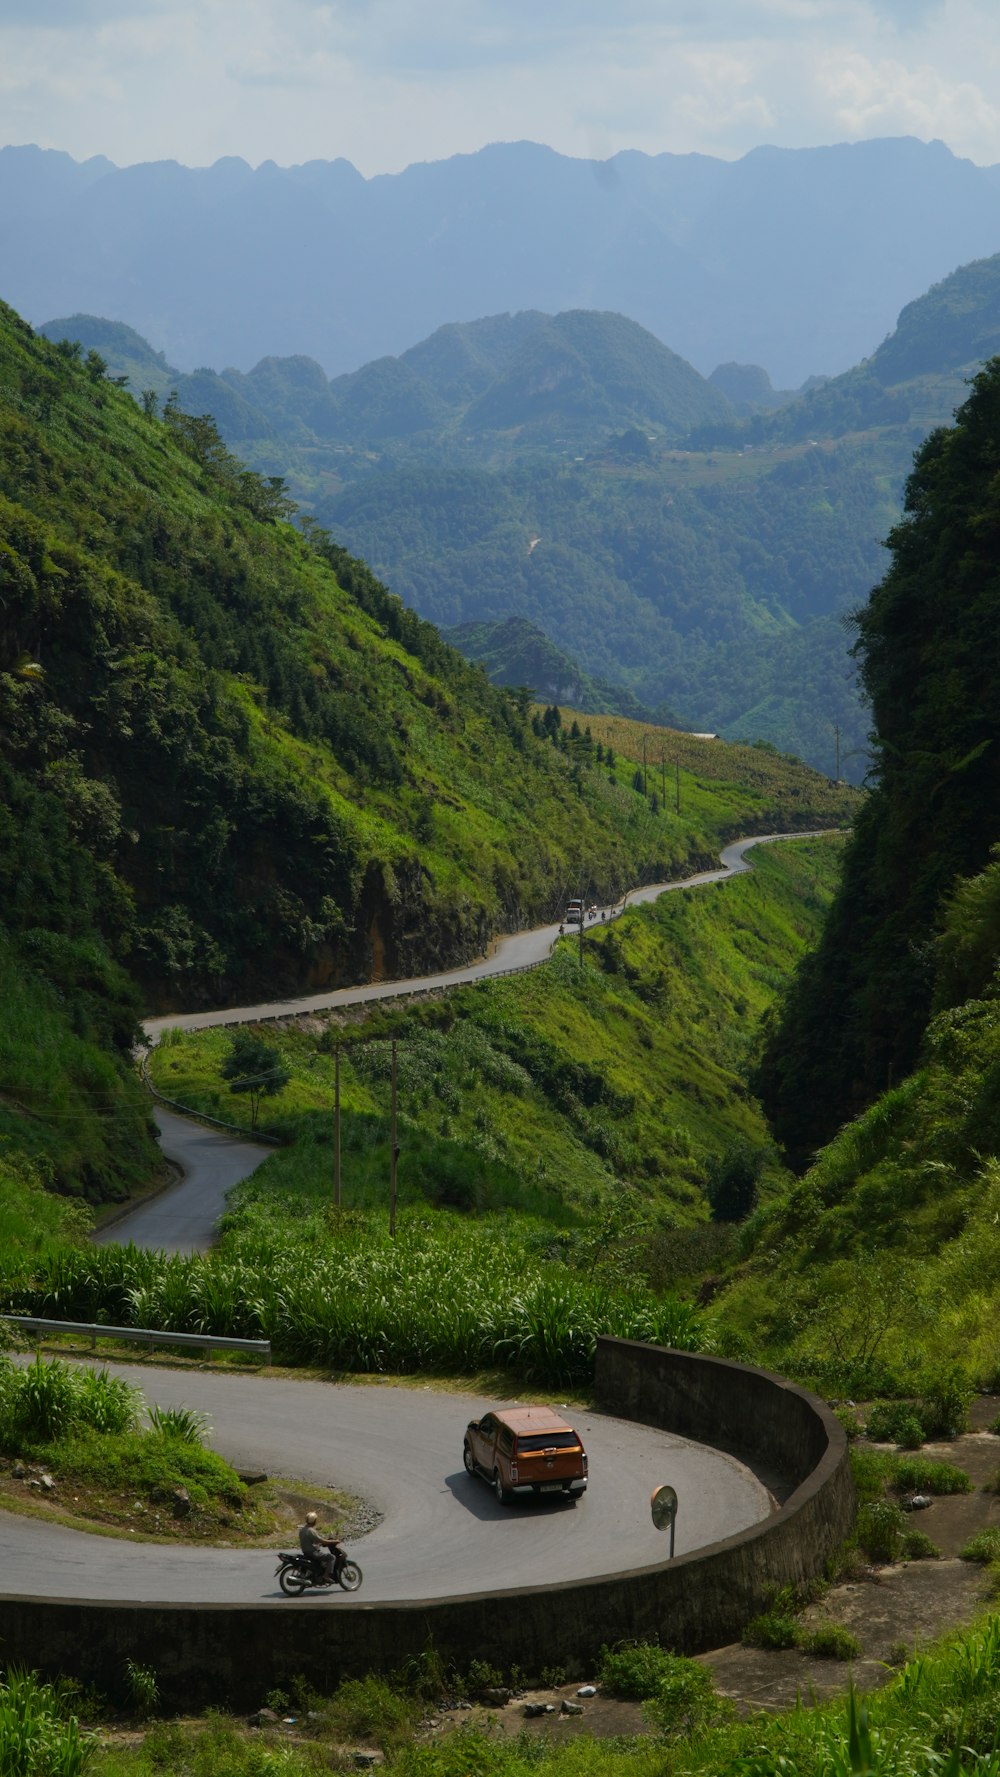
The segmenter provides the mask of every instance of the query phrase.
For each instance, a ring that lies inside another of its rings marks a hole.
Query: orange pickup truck
[[[500,1504],[509,1504],[516,1494],[563,1494],[577,1499],[588,1487],[588,1461],[579,1434],[552,1409],[535,1406],[493,1409],[467,1426],[462,1457],[468,1474],[479,1475],[492,1486]]]

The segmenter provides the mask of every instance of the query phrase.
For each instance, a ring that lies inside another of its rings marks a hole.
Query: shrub
[[[98,1371],[88,1368],[77,1374],[77,1401],[79,1422],[100,1433],[121,1434],[133,1430],[137,1424],[142,1397],[140,1391],[127,1383],[123,1378],[111,1376],[105,1368]]]
[[[722,1711],[723,1706],[715,1691],[713,1679],[708,1669],[685,1657],[666,1654],[667,1664],[661,1674],[655,1693],[643,1702],[643,1715],[663,1734],[672,1736],[692,1733],[705,1725]]]
[[[963,1547],[960,1552],[961,1558],[984,1565],[991,1565],[996,1562],[1000,1562],[1000,1527],[995,1526],[978,1531]]]
[[[398,1693],[384,1677],[369,1673],[362,1679],[349,1680],[341,1684],[323,1712],[330,1729],[340,1738],[370,1743],[385,1749],[407,1737],[416,1713],[416,1705]]]
[[[206,1414],[184,1406],[162,1407],[154,1403],[148,1410],[150,1429],[165,1438],[185,1443],[201,1445],[211,1430]]]
[[[973,1491],[974,1485],[968,1474],[953,1464],[926,1457],[893,1457],[886,1458],[886,1477],[889,1485],[899,1491],[926,1492],[937,1496],[962,1494]]]
[[[612,1695],[624,1699],[644,1700],[656,1697],[661,1681],[671,1676],[676,1657],[655,1643],[634,1642],[621,1644],[613,1650],[603,1646],[599,1655],[597,1678],[603,1689]]]
[[[771,1650],[782,1650],[798,1645],[800,1631],[794,1617],[784,1611],[772,1610],[750,1620],[743,1628],[741,1639],[744,1645]]]
[[[915,1410],[907,1402],[875,1402],[869,1411],[866,1426],[866,1434],[873,1442],[890,1442],[911,1449],[918,1449],[924,1441],[923,1425]]]
[[[968,1410],[975,1393],[975,1388],[960,1365],[953,1363],[940,1363],[929,1367],[920,1374],[917,1410],[927,1439],[938,1437],[952,1439],[968,1429]]]
[[[873,1561],[891,1563],[898,1558],[902,1536],[907,1527],[905,1516],[899,1506],[890,1500],[872,1500],[860,1508],[855,1528],[855,1539]]]
[[[814,1657],[850,1660],[860,1657],[862,1650],[861,1645],[857,1638],[843,1626],[829,1621],[802,1635],[800,1643],[803,1650]]]
[[[5,1680],[0,1683],[0,1767],[5,1777],[82,1777],[94,1749],[93,1740],[81,1731],[77,1718],[64,1712],[57,1689],[41,1681],[35,1674],[8,1669]]]
[[[916,1528],[909,1528],[903,1534],[900,1541],[900,1557],[905,1560],[930,1559],[940,1559],[941,1552],[939,1548],[925,1532]]]
[[[505,1685],[503,1670],[481,1659],[474,1659],[469,1666],[466,1678],[466,1686],[471,1697],[480,1698],[488,1691],[500,1689]]]
[[[54,1441],[67,1435],[78,1416],[79,1392],[75,1375],[61,1359],[47,1362],[38,1355],[31,1366],[23,1369],[9,1368],[3,1379],[4,1436],[9,1448],[22,1439],[29,1443]]]
[[[127,1658],[125,1662],[125,1681],[128,1700],[134,1715],[143,1718],[152,1714],[159,1701],[159,1687],[154,1671],[150,1668]]]

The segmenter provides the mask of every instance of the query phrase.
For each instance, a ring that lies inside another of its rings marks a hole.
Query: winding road
[[[650,1523],[649,1498],[654,1486],[669,1481],[678,1493],[677,1550],[680,1554],[766,1518],[771,1507],[765,1485],[731,1456],[648,1427],[588,1411],[567,1413],[581,1433],[590,1458],[590,1489],[578,1503],[527,1500],[503,1508],[483,1481],[467,1475],[461,1461],[464,1425],[492,1403],[421,1387],[364,1386],[111,1365],[161,1405],[182,1404],[208,1412],[214,1429],[211,1444],[237,1465],[337,1487],[365,1498],[384,1515],[377,1529],[350,1547],[365,1572],[359,1603],[429,1599],[571,1580],[652,1565],[665,1557],[665,1539]],[[149,1602],[280,1603],[273,1552],[140,1544],[144,1519],[136,1515],[136,1541],[117,1541],[0,1513],[0,1558],[4,1592]],[[309,1604],[349,1606],[344,1593],[313,1594]]]
[[[561,931],[557,922],[499,938],[487,957],[451,970],[412,979],[363,984],[312,995],[242,1007],[187,1014],[169,1014],[145,1020],[143,1028],[152,1045],[167,1027],[186,1031],[278,1019],[460,985],[535,966],[548,958]],[[751,869],[744,856],[755,845],[819,836],[819,830],[762,835],[735,841],[722,850],[719,868],[669,882],[647,885],[630,891],[624,901],[629,906],[654,901],[665,893],[722,882]]]
[[[640,1424],[589,1411],[572,1415],[590,1455],[590,1489],[578,1503],[527,1500],[502,1508],[484,1483],[465,1474],[461,1459],[464,1426],[490,1403],[421,1387],[351,1386],[268,1377],[110,1365],[161,1405],[183,1404],[207,1413],[214,1429],[211,1443],[236,1465],[343,1489],[369,1501],[383,1516],[378,1527],[354,1548],[366,1572],[360,1602],[420,1600],[562,1582],[652,1566],[665,1558],[664,1538],[651,1525],[648,1500],[654,1487],[669,1481],[678,1494],[677,1554],[684,1553],[753,1525],[768,1515],[772,1503],[763,1479],[729,1455]],[[105,1539],[41,1521],[0,1514],[0,1558],[5,1593],[135,1602],[244,1602],[288,1606],[277,1590],[272,1553],[141,1543],[149,1518],[136,1514],[136,1542]],[[186,1178],[105,1230],[100,1238],[189,1251],[208,1246],[227,1191],[270,1151],[157,1109],[163,1150],[181,1166]],[[490,957],[467,967],[405,983],[379,983],[265,1005],[150,1020],[145,1027],[151,1043],[167,1025],[190,1029],[284,1017],[470,981],[542,962],[550,953],[559,928],[553,924],[500,940]],[[722,852],[721,869],[631,892],[630,904],[652,901],[665,892],[720,882],[749,868],[744,855],[753,845],[814,834],[782,834],[739,841]],[[354,1608],[343,1593],[320,1593],[307,1606]]]

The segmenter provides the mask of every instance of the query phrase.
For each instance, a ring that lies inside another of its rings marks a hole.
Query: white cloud
[[[1000,10],[992,0],[621,0],[435,0],[181,0],[0,0],[0,139],[62,147],[79,158],[103,152],[121,164],[158,157],[203,164],[225,154],[287,162],[344,154],[368,174],[476,148],[487,141],[532,138],[571,154],[608,156],[626,147],[738,155],[763,141],[799,145],[902,132],[943,138],[955,151],[989,163],[1000,159]]]

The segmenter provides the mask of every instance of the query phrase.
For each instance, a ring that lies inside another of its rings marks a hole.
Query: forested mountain
[[[290,492],[418,610],[445,627],[527,618],[588,676],[683,726],[768,741],[832,772],[838,727],[845,773],[857,782],[863,774],[865,722],[855,700],[839,614],[864,595],[880,571],[879,541],[894,518],[903,467],[875,439],[811,459],[802,443],[756,453],[697,454],[675,446],[682,415],[701,414],[696,430],[738,424],[724,397],[651,337],[616,315],[518,315],[445,328],[411,352],[328,384],[317,364],[302,360],[266,360],[251,371],[178,377],[131,329],[82,315],[51,321],[43,331],[100,351],[147,401],[171,396],[190,413],[212,412],[227,439],[266,473],[288,472]]]
[[[952,429],[935,430],[920,451],[907,486],[904,516],[891,535],[892,565],[856,621],[857,654],[876,725],[875,786],[856,823],[839,891],[820,948],[802,969],[760,1071],[759,1086],[781,1138],[799,1161],[833,1134],[842,1121],[915,1067],[934,998],[940,1011],[973,997],[995,997],[995,968],[1000,939],[995,870],[985,869],[1000,838],[1000,498],[996,474],[1000,451],[1000,358],[979,373]],[[934,938],[944,922],[951,932],[944,964]],[[961,1050],[962,1014],[956,1014],[951,1035]],[[979,884],[960,888],[961,880],[985,871]],[[996,1102],[996,1079],[981,1088]]]
[[[900,307],[958,265],[1000,249],[1000,186],[993,170],[957,158],[942,144],[903,138],[800,150],[760,147],[734,163],[699,155],[622,153],[605,162],[572,159],[530,142],[503,144],[366,180],[345,160],[282,168],[228,159],[198,170],[162,162],[120,169],[98,159],[79,166],[63,154],[23,146],[0,151],[0,208],[6,297],[34,322],[83,310],[130,322],[185,371],[202,364],[252,366],[267,355],[308,355],[334,375],[404,351],[442,325],[508,310],[605,310],[623,313],[667,342],[704,375],[728,360],[763,367],[779,389],[847,369],[888,332]]]
[[[0,310],[0,955],[0,1139],[53,1168],[64,1187],[103,1198],[151,1170],[145,1112],[134,1091],[129,1057],[140,1007],[169,1009],[409,972],[482,952],[491,934],[556,911],[571,880],[605,896],[642,875],[664,874],[705,843],[581,754],[533,733],[524,699],[498,690],[330,538],[293,529],[282,485],[249,472],[225,447],[213,422],[169,408],[161,420],[112,382],[100,354],[36,337],[8,308]],[[814,780],[818,808],[830,788]]]
[[[48,324],[49,335],[76,337],[105,354],[135,390],[176,391],[183,409],[213,412],[225,435],[264,472],[287,472],[295,496],[423,615],[449,628],[497,624],[516,614],[538,628],[585,673],[669,721],[794,750],[817,766],[860,781],[866,766],[867,715],[858,704],[843,617],[864,600],[885,564],[881,545],[896,517],[913,450],[933,426],[948,422],[983,349],[1000,334],[1000,257],[963,268],[903,311],[896,331],[861,365],[773,411],[775,393],[754,367],[722,366],[714,378],[757,412],[744,420],[719,392],[639,328],[617,316],[522,314],[445,327],[412,351],[328,383],[317,363],[268,359],[249,373],[204,371],[181,379],[130,329],[80,316]],[[686,441],[676,435],[684,414],[697,413]]]
[[[525,312],[445,327],[399,358],[384,358],[329,381],[314,359],[267,357],[246,374],[233,369],[179,374],[129,326],[82,314],[48,321],[38,330],[51,340],[74,339],[105,354],[137,394],[147,387],[160,397],[173,392],[186,412],[210,411],[230,442],[283,440],[289,445],[376,447],[507,460],[512,451],[549,446],[585,448],[615,429],[650,428],[676,442],[694,428],[734,418],[727,398],[648,332],[618,314]],[[359,468],[328,458],[327,469]]]

